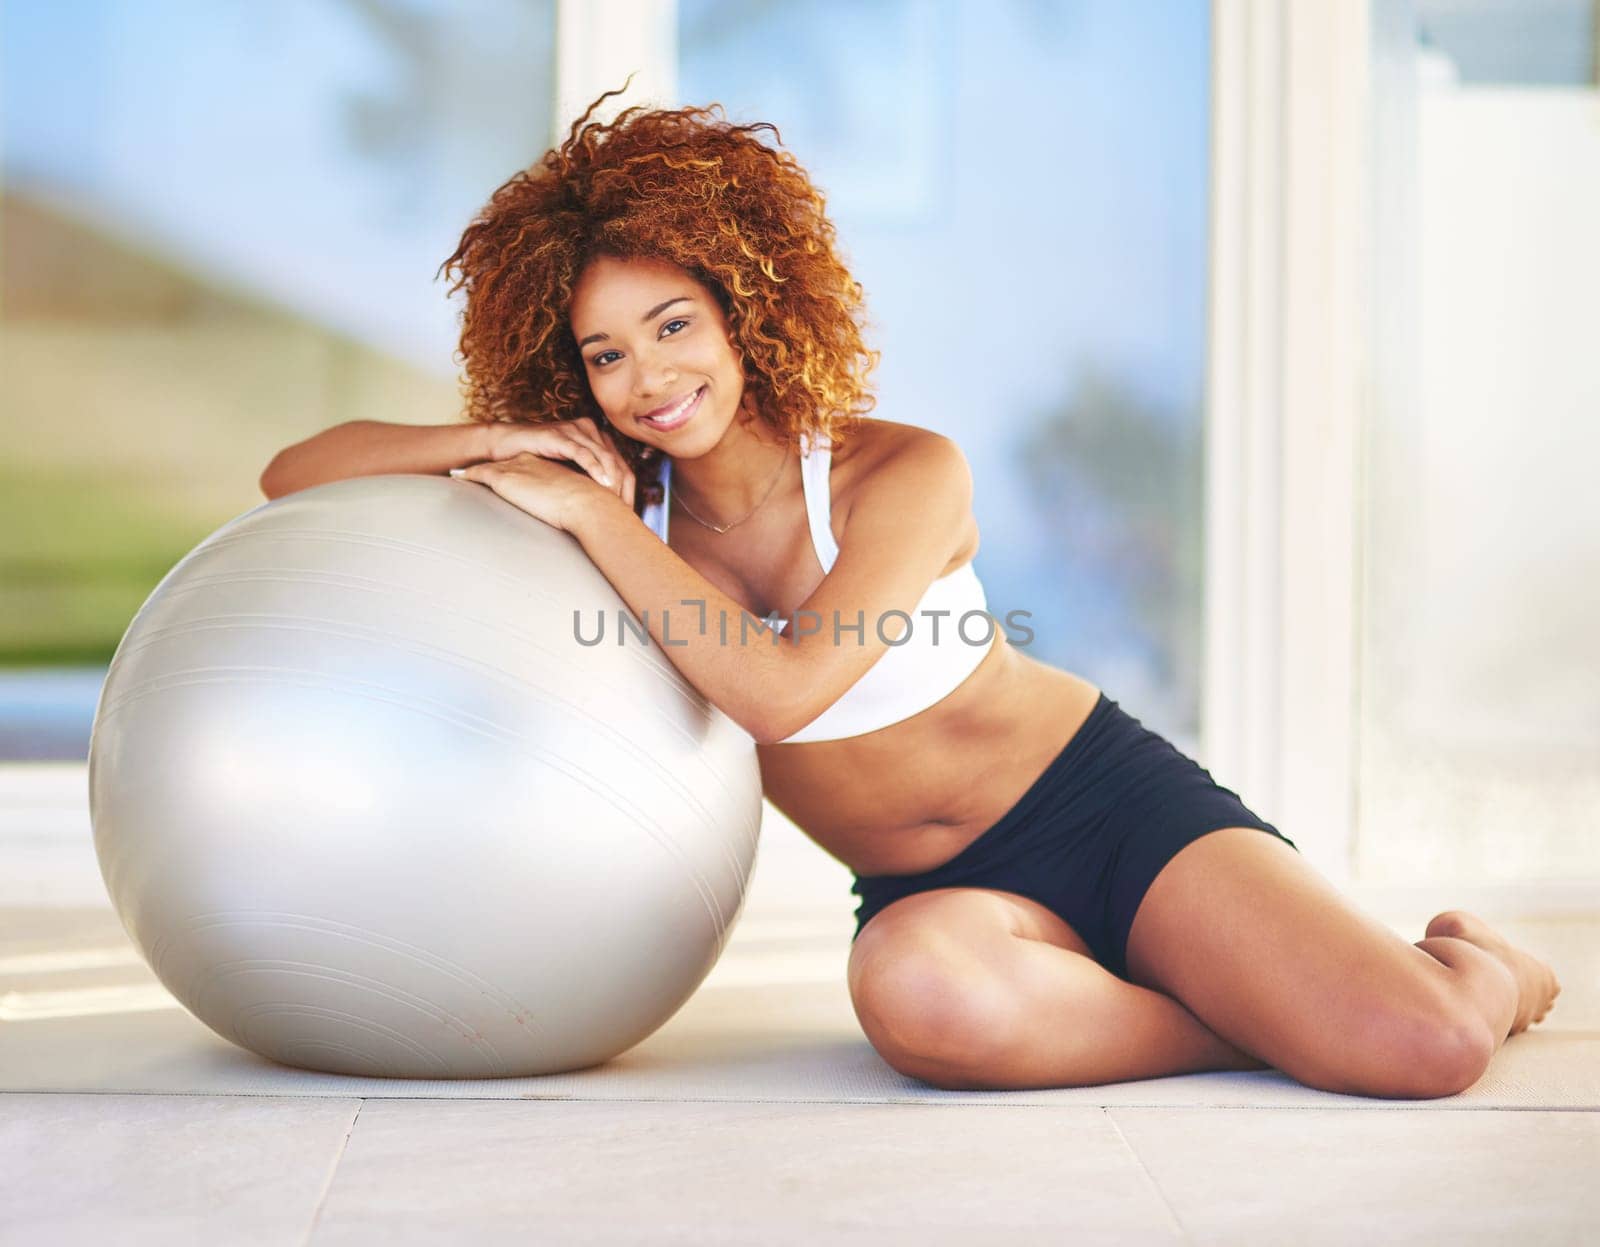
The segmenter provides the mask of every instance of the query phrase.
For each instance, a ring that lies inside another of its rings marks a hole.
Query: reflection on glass
[[[1596,5],[1591,0],[1415,0],[1415,37],[1428,73],[1442,73],[1457,83],[1474,85],[1559,86],[1593,85],[1597,79]],[[1395,0],[1381,0],[1387,6]]]
[[[1501,882],[1594,875],[1600,850],[1591,832],[1600,792],[1600,501],[1592,483],[1600,452],[1600,365],[1593,347],[1600,313],[1600,93],[1592,87],[1472,87],[1469,74],[1438,73],[1438,49],[1413,47],[1410,58],[1378,50],[1391,79],[1376,133],[1380,158],[1377,307],[1413,306],[1404,359],[1380,341],[1376,414],[1368,433],[1357,869],[1363,879]],[[1527,16],[1498,10],[1501,42],[1523,43]],[[1414,133],[1415,159],[1382,160],[1382,143]],[[1402,24],[1379,27],[1399,42],[1416,36]]]
[[[86,2],[8,6],[0,52],[0,398],[6,449],[0,465],[0,756],[84,757],[96,679],[135,611],[165,571],[211,530],[263,501],[257,478],[275,451],[330,425],[357,418],[442,424],[457,418],[454,307],[434,273],[491,189],[544,150],[549,128],[554,0],[332,0],[294,5]],[[53,684],[18,671],[64,668]]]
[[[1204,2],[1128,6],[1105,0],[1067,6],[1014,0],[984,6],[934,0],[753,5],[725,0],[680,0],[680,95],[685,103],[721,102],[735,121],[769,121],[826,193],[845,253],[868,295],[872,344],[882,350],[874,417],[933,428],[958,440],[973,467],[981,547],[976,560],[994,612],[1031,611],[1032,655],[1095,680],[1152,727],[1192,750],[1198,733],[1200,440],[1204,348],[1209,20]]]

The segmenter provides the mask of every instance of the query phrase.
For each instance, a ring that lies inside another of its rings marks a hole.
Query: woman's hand
[[[616,449],[609,432],[598,427],[590,417],[537,423],[499,422],[489,425],[490,463],[508,462],[526,454],[553,460],[567,460],[581,468],[601,486],[612,492],[632,509],[635,497],[635,478],[626,461]]]
[[[504,461],[484,461],[451,470],[450,476],[484,485],[525,512],[563,531],[571,531],[583,508],[616,496],[616,491],[602,486],[585,474],[571,469],[561,462],[524,451]]]

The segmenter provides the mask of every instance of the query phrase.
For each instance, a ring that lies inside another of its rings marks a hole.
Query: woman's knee
[[[919,1077],[931,1068],[977,1066],[1005,1044],[1019,1022],[1016,1000],[994,968],[973,952],[973,942],[921,922],[908,909],[898,916],[886,911],[864,929],[851,953],[848,976],[852,1005],[868,1039],[891,1066]]]
[[[1458,1094],[1475,1084],[1487,1069],[1496,1047],[1486,1028],[1474,1021],[1442,1014],[1437,1018],[1420,1023],[1408,1061],[1409,1069],[1403,1083],[1409,1088],[1409,1098],[1439,1098]]]
[[[1340,1052],[1320,1063],[1324,1068],[1303,1075],[1285,1070],[1310,1085],[1339,1093],[1398,1099],[1432,1099],[1455,1095],[1475,1084],[1486,1070],[1496,1046],[1482,1027],[1443,1011],[1437,1015],[1398,1021],[1391,1020],[1365,1029],[1366,1040],[1347,1038]]]
[[[852,982],[852,1004],[865,1033],[883,1059],[900,1072],[943,1086],[962,1082],[962,1071],[984,1069],[1004,1050],[1018,1022],[1015,1003],[1000,984],[951,958],[923,951],[866,966]]]

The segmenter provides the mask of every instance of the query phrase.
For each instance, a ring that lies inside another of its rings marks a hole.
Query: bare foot
[[[1441,936],[1461,938],[1491,953],[1511,969],[1518,985],[1519,996],[1516,1016],[1508,1036],[1516,1035],[1546,1016],[1560,992],[1560,985],[1551,967],[1528,953],[1513,946],[1484,920],[1468,912],[1456,910],[1441,913],[1433,918],[1426,928],[1425,936],[1429,938]]]

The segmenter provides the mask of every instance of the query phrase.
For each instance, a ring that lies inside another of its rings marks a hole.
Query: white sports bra
[[[987,614],[985,592],[970,562],[933,581],[911,614],[910,633],[891,645],[839,699],[803,728],[777,743],[802,743],[845,738],[868,733],[911,717],[948,696],[978,667],[999,635],[999,626]],[[839,551],[831,529],[831,446],[814,447],[809,434],[802,434],[802,482],[813,548],[825,573],[831,571]],[[663,502],[647,505],[641,518],[665,542],[668,536],[671,459],[662,462]],[[885,631],[906,631],[906,620],[896,616],[884,621]],[[860,633],[840,627],[839,644],[854,644]],[[988,617],[983,621],[962,619],[973,611]],[[875,621],[865,620],[866,636],[875,629]],[[790,621],[781,619],[773,625],[780,631]],[[832,636],[825,623],[817,636]],[[966,635],[984,639],[969,644]]]

